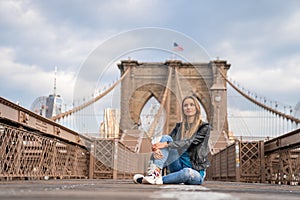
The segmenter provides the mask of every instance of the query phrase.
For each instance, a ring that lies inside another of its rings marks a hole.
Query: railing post
[[[236,159],[235,158],[236,162],[236,181],[239,182],[240,182],[240,159],[241,157],[240,152],[241,154],[240,149],[240,143],[237,139],[235,143]]]
[[[261,177],[261,183],[265,183],[266,179],[265,181],[265,162],[264,147],[264,141],[260,141],[259,143],[260,159],[261,160],[260,164],[261,168],[260,172],[261,174],[260,173]]]
[[[229,165],[229,160],[230,158],[228,156],[228,147],[227,145],[225,151],[226,149],[226,181],[230,180],[229,179],[229,167],[228,169]]]
[[[94,178],[95,160],[95,149],[96,141],[93,141],[91,144],[90,156],[89,163],[89,179],[93,179]]]
[[[118,139],[114,139],[113,141],[112,139],[113,145],[112,151],[113,159],[112,157],[113,161],[113,179],[117,179],[118,177]]]

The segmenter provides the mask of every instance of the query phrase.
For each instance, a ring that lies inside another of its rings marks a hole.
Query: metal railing
[[[136,153],[122,143],[117,139],[97,139],[92,146],[91,150],[90,165],[90,178],[98,178],[102,179],[106,178],[119,179],[123,179],[132,178],[133,175],[137,173],[141,173],[143,174],[146,170],[148,166],[148,162],[150,158],[150,153]]]
[[[265,170],[266,182],[271,183],[279,184],[300,185],[300,128],[291,132],[281,136],[265,142],[264,146],[265,158]]]
[[[210,156],[211,166],[208,168],[207,179],[212,180],[235,181],[268,183],[279,184],[300,185],[300,129],[296,130],[281,136],[265,142],[261,141],[247,142],[237,141],[226,148],[215,154]]]
[[[210,156],[211,165],[208,169],[207,175],[207,179],[212,180],[231,181],[254,182],[262,182],[262,177],[263,172],[261,170],[261,166],[263,162],[263,156],[260,151],[262,146],[263,146],[263,142],[243,142],[236,140],[236,141],[224,149],[215,154]]]
[[[0,124],[0,153],[1,157],[0,164],[0,179],[4,180],[25,179],[23,180],[57,178],[61,179],[80,178],[88,178],[88,165],[89,151],[82,147],[74,145],[58,139],[45,136],[35,131],[29,131],[19,128],[14,127],[1,123]]]
[[[1,157],[0,162],[0,180],[6,180],[23,179],[27,180],[36,179],[54,179],[58,178],[62,179],[73,178],[88,178],[89,168],[89,148],[91,140],[46,118],[43,117],[9,101],[0,97],[0,153]]]

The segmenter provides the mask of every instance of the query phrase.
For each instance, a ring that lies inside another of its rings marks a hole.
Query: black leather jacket
[[[178,150],[179,154],[182,154],[186,149],[189,155],[192,164],[192,168],[198,171],[205,169],[209,167],[210,163],[208,159],[208,155],[210,151],[209,149],[208,142],[210,134],[210,130],[211,128],[209,124],[210,123],[205,123],[203,122],[199,127],[197,131],[193,134],[191,138],[182,140],[181,137],[181,124],[183,123],[177,123],[175,127],[171,132],[169,135],[172,137],[173,141],[169,143],[168,147],[173,148]]]

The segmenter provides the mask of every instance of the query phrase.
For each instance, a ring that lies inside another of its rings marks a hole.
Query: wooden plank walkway
[[[300,200],[300,186],[277,185],[271,184],[246,183],[232,182],[206,181],[202,186],[184,185],[155,185],[135,184],[130,180],[85,179],[77,180],[50,180],[28,181],[0,181],[0,199],[19,200],[33,200],[37,199],[50,200],[57,200],[61,199],[68,200],[90,200],[94,199],[101,200],[136,200],[151,200],[155,199],[182,200],[193,200],[197,199],[222,200],[246,199],[255,200],[259,199],[270,200],[280,200],[284,199],[293,200]]]

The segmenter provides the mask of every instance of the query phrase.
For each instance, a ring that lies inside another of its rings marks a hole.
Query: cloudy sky
[[[157,27],[176,31],[186,35],[204,47],[212,59],[220,58],[228,61],[232,65],[228,75],[237,82],[255,93],[288,105],[295,106],[300,99],[300,1],[294,0],[250,0],[246,1],[234,0],[191,1],[175,0],[64,0],[39,1],[35,0],[0,0],[0,69],[1,73],[0,86],[0,96],[29,108],[32,102],[39,96],[47,96],[53,92],[54,69],[57,65],[57,92],[62,95],[67,103],[72,102],[75,81],[82,65],[90,54],[100,45],[115,35],[134,29],[146,27]]]

